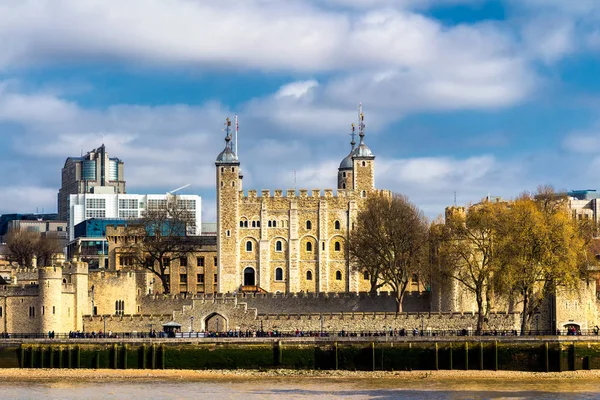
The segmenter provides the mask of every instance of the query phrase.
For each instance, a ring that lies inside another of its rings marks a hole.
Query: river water
[[[45,400],[72,399],[163,399],[167,400],[198,399],[317,399],[321,400],[336,399],[506,399],[600,399],[600,386],[597,382],[570,381],[566,380],[533,382],[501,381],[476,381],[472,380],[456,381],[401,381],[390,379],[378,379],[357,381],[324,378],[314,379],[277,378],[273,379],[198,381],[148,380],[142,381],[113,380],[101,382],[85,381],[66,382],[62,381],[12,381],[0,382],[0,399],[41,399]]]

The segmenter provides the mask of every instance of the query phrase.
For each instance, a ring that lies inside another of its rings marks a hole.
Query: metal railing
[[[111,332],[93,332],[43,333],[0,333],[0,339],[90,339],[94,340],[111,339],[198,338],[295,338],[370,338],[405,339],[416,338],[430,339],[445,337],[471,337],[475,338],[490,337],[501,339],[507,338],[546,336],[591,336],[600,338],[598,329],[579,330],[574,332],[563,329],[555,331],[543,330],[529,330],[522,333],[516,330],[487,330],[478,335],[473,330],[420,330],[388,329],[363,331],[301,330],[259,330],[204,331],[184,332],[175,331],[171,332]]]

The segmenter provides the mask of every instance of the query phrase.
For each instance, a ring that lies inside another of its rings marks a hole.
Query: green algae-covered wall
[[[377,343],[328,342],[308,344],[278,341],[257,343],[176,343],[110,343],[48,344],[25,343],[0,347],[0,368],[76,368],[149,369],[259,369],[280,368],[333,370],[433,370],[437,369],[480,370],[559,371],[586,369],[600,369],[600,343],[580,341],[576,342],[498,342],[494,341],[480,342],[471,341],[439,342],[424,341]]]

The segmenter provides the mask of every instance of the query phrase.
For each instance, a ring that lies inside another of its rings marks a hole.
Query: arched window
[[[272,227],[272,221],[269,220],[268,223],[268,227]]]
[[[235,172],[235,167],[232,167],[231,170],[233,172]]]
[[[248,221],[246,221],[248,220],[244,221],[244,227],[247,228],[248,226]]]
[[[340,230],[340,222],[336,220],[334,224],[335,230]]]
[[[307,220],[306,223],[306,229],[308,230],[312,229],[312,224],[310,220]]]
[[[311,271],[307,271],[306,274],[306,280],[310,280],[308,281],[312,280],[312,273]]]
[[[282,251],[282,243],[279,239],[276,243],[276,251]]]
[[[307,242],[306,245],[306,251],[308,252],[312,252],[312,244],[311,242]]]
[[[276,268],[275,273],[275,279],[276,281],[280,281],[283,280],[283,269],[281,268]]]
[[[366,191],[363,190],[361,193],[361,197],[365,198],[366,196]]]
[[[342,275],[341,271],[336,271],[336,280],[342,280]]]
[[[363,279],[365,280],[369,280],[369,273],[366,271],[364,271],[363,274]]]
[[[346,185],[344,182],[342,185],[342,189],[346,189]]]
[[[345,179],[346,177],[346,172],[342,172],[344,173],[342,174]]]
[[[252,250],[252,243],[251,241],[247,241],[246,244],[246,250],[247,252],[251,252]]]
[[[365,167],[366,166],[366,162],[364,161],[362,161],[362,166]]]
[[[340,242],[336,241],[334,245],[335,252],[336,251],[340,251],[341,249],[341,247]]]
[[[224,167],[221,167],[221,173],[224,173]]]
[[[256,221],[252,221],[252,227],[255,228],[256,226]]]
[[[240,220],[240,227],[243,228],[244,226],[244,221]]]

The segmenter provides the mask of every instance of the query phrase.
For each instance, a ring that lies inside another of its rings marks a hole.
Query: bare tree
[[[42,236],[39,232],[23,230],[13,230],[6,235],[9,260],[23,267],[33,267],[33,257],[37,257],[37,266],[43,266],[50,265],[52,258],[54,254],[62,252],[62,248],[59,241],[53,237]]]
[[[160,200],[147,206],[145,216],[125,226],[125,235],[133,239],[124,244],[120,249],[126,254],[133,259],[135,265],[148,270],[157,276],[161,281],[164,293],[170,293],[170,266],[174,261],[185,257],[197,247],[197,242],[188,237],[188,233],[195,231],[195,208],[175,195],[171,195],[165,200]]]
[[[31,268],[33,264],[33,258],[36,254],[36,246],[40,236],[38,232],[22,230],[11,230],[6,236],[6,241],[8,253],[8,258],[10,262],[15,263],[21,267]]]
[[[428,252],[428,223],[422,212],[405,197],[397,195],[391,198],[383,196],[375,196],[368,199],[364,208],[358,214],[355,229],[350,233],[348,248],[351,261],[359,271],[368,271],[371,282],[371,290],[375,290],[383,285],[389,285],[395,293],[399,312],[402,312],[402,301],[406,290],[413,276],[418,274],[427,266]]]

